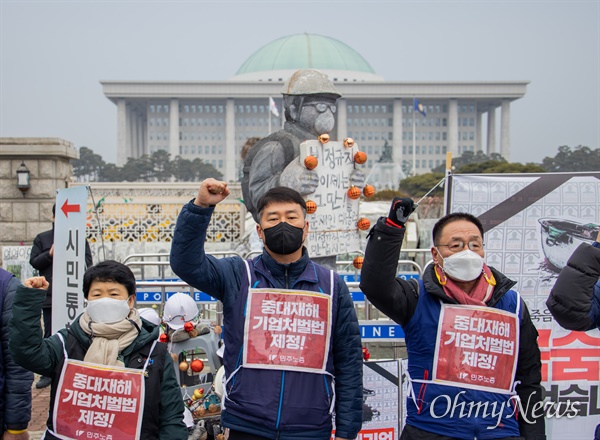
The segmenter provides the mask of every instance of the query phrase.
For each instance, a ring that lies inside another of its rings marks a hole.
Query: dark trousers
[[[271,440],[266,437],[264,437],[239,431],[236,431],[230,430],[228,439],[231,440]]]
[[[43,316],[44,329],[44,333],[43,337],[46,338],[50,337],[52,335],[51,326],[52,317],[51,308],[43,308],[42,312]]]

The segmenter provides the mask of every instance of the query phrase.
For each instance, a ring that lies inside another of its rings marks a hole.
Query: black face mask
[[[273,227],[267,229],[263,229],[264,237],[264,242],[268,249],[277,254],[282,255],[288,255],[298,250],[302,246],[304,229],[293,226],[286,222],[281,222]]]

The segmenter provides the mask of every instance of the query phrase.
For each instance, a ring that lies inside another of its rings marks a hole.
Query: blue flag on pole
[[[426,112],[425,107],[423,104],[422,105],[418,99],[413,99],[414,103],[414,111],[418,112],[424,116],[425,118],[426,116]]]

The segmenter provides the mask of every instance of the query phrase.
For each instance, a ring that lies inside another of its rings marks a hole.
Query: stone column
[[[135,158],[134,144],[135,134],[134,136],[135,124],[135,114],[132,108],[131,104],[127,104],[127,158]]]
[[[119,99],[117,102],[117,159],[116,166],[122,166],[126,163],[127,159],[127,122],[126,99]]]
[[[476,151],[480,150],[485,154],[487,154],[487,150],[485,146],[483,145],[482,144],[482,112],[478,110],[476,110],[475,125],[475,129],[476,143],[475,147]]]
[[[343,98],[339,98],[337,102],[337,138],[333,140],[342,141],[347,137],[347,100]]]
[[[402,136],[403,132],[402,121],[403,116],[402,109],[402,99],[396,97],[393,101],[392,132],[393,132],[392,147],[392,157],[394,165],[398,165],[400,170],[402,170],[403,154],[403,143]]]
[[[130,157],[138,158],[137,144],[138,134],[138,115],[136,110],[132,105],[130,108],[130,119],[129,117],[131,128],[131,132],[130,130],[131,136]]]
[[[510,101],[507,99],[503,99],[501,105],[501,121],[500,144],[500,153],[504,159],[510,162]]]
[[[487,139],[487,150],[488,154],[496,153],[496,127],[495,129],[496,121],[495,112],[495,108],[492,103],[488,111],[488,116]]]
[[[169,151],[171,160],[180,155],[179,148],[179,103],[178,99],[170,99],[169,124]]]
[[[147,120],[147,113],[143,113],[145,114],[142,117],[142,154],[150,154],[148,150],[148,142],[147,125],[148,121]]]
[[[458,147],[458,104],[457,99],[450,99],[448,109],[448,146],[447,151],[452,153],[452,157],[455,158],[459,156]]]
[[[144,142],[143,131],[144,133],[143,126],[143,118],[142,114],[138,111],[137,120],[137,131],[138,135],[137,138],[137,153],[138,157],[140,157],[145,154],[144,153],[143,140]]]
[[[225,140],[224,175],[224,180],[230,182],[237,182],[238,180],[236,163],[242,159],[236,154],[235,141],[235,102],[233,98],[229,98],[226,100],[225,111]]]

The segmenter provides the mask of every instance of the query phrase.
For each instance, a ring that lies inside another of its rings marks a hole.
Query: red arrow
[[[68,218],[68,213],[71,212],[80,212],[80,205],[78,204],[68,204],[68,198],[62,206],[61,209],[67,218]]]

